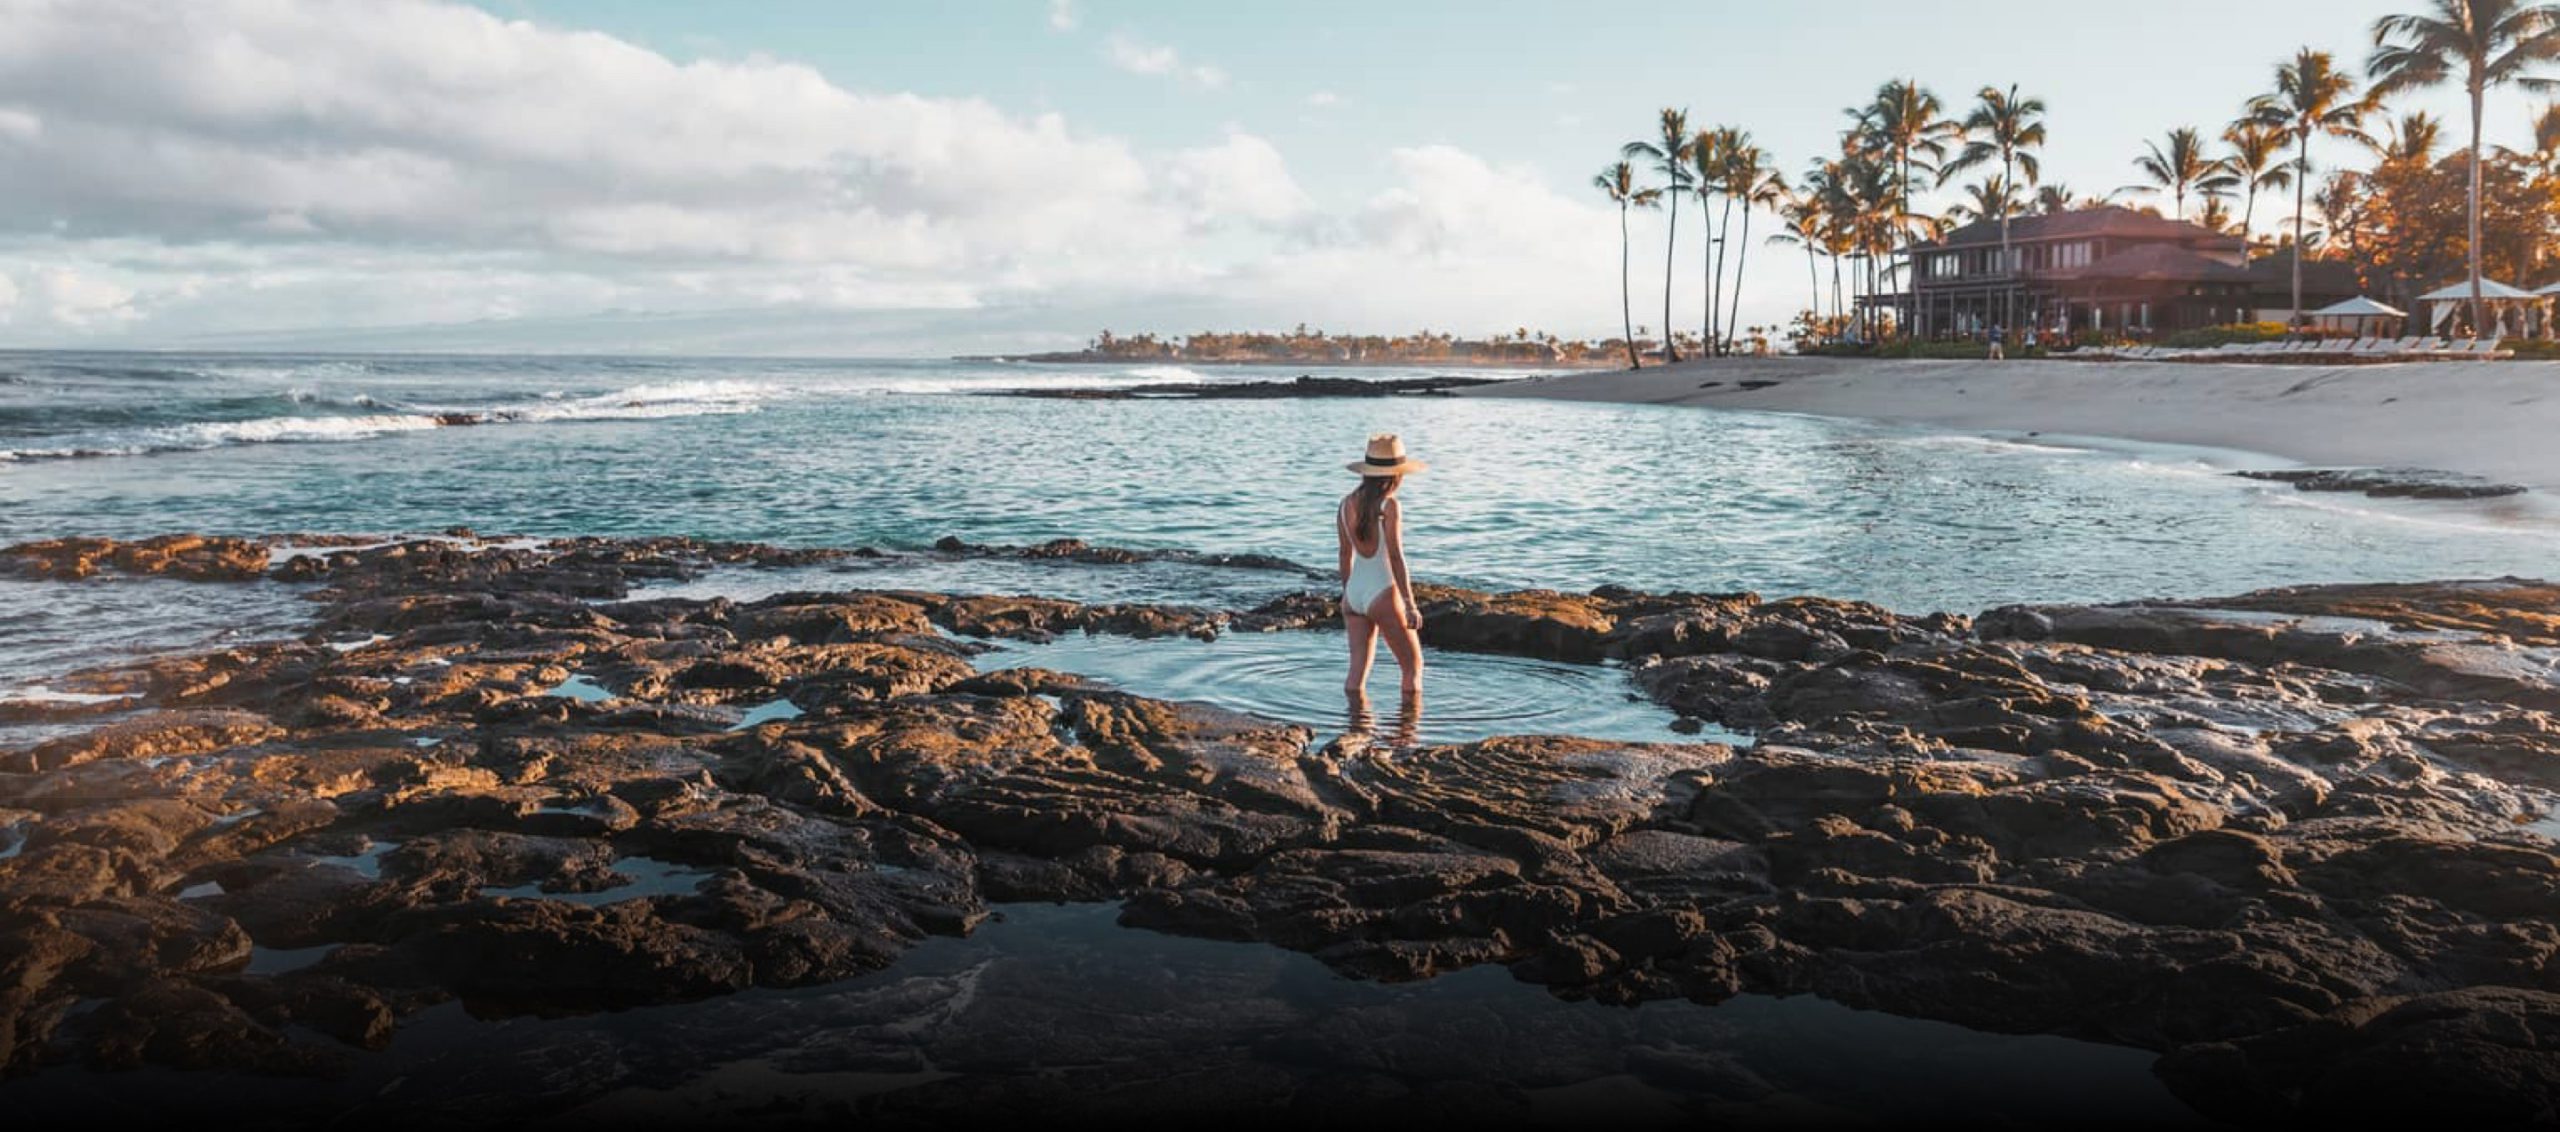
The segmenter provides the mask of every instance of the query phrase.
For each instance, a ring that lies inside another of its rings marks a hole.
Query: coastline
[[[1455,396],[1677,405],[1847,417],[1966,430],[2109,439],[2267,454],[2312,465],[2416,467],[2482,477],[2560,492],[2560,451],[2550,444],[2560,422],[2560,362],[2452,362],[2333,367],[2023,360],[1997,362],[1808,358],[1723,358],[1629,371],[1560,373],[1452,391]]]

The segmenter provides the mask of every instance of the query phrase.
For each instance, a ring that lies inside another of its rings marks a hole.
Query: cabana
[[[2357,296],[2311,312],[2311,317],[2324,326],[2331,320],[2350,324],[2359,336],[2369,335],[2368,324],[2374,319],[2401,319],[2407,317],[2405,312],[2365,296]]]
[[[2526,309],[2541,299],[2538,295],[2501,282],[2483,278],[2480,285],[2481,298],[2493,323],[2507,325],[2473,328],[2474,333],[2491,335],[2502,333],[2522,336]],[[2442,331],[2455,313],[2470,303],[2471,285],[2464,279],[2419,296],[2420,301],[2436,304],[2428,323],[2431,328]]]
[[[2545,302],[2537,303],[2533,309],[2531,323],[2528,327],[2528,334],[2546,339],[2560,336],[2560,327],[2555,327],[2555,323],[2560,323],[2560,319],[2555,319],[2550,300],[2560,296],[2560,280],[2536,289],[2533,293]]]

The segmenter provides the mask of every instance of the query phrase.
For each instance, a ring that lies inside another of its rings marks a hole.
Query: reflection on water
[[[1364,750],[1379,754],[1390,754],[1418,746],[1423,706],[1421,694],[1399,694],[1397,708],[1389,718],[1389,725],[1383,737],[1378,733],[1367,693],[1361,689],[1347,689],[1346,694],[1346,725],[1338,744],[1346,755]]]
[[[1360,723],[1343,698],[1347,643],[1340,631],[1229,633],[1211,641],[1070,635],[1049,643],[997,642],[998,648],[973,660],[983,670],[1037,667],[1084,675],[1151,698],[1202,702],[1275,720],[1306,724],[1328,732],[1335,724]],[[1389,738],[1398,745],[1470,741],[1496,735],[1563,734],[1626,741],[1749,741],[1743,737],[1713,728],[1693,737],[1673,732],[1674,714],[1639,696],[1617,669],[1512,657],[1426,649],[1425,689],[1429,709],[1390,727]]]
[[[355,1054],[349,1072],[333,1080],[147,1069],[106,1074],[55,1068],[10,1082],[11,1113],[36,1126],[182,1113],[197,1121],[357,1127],[541,1120],[549,1127],[663,1127],[741,1124],[959,1126],[995,1120],[1042,1128],[1073,1112],[1117,1111],[1131,1127],[1252,1110],[1367,1124],[1389,1111],[1444,1125],[1451,1105],[1480,1106],[1469,1126],[1508,1127],[1551,1116],[1559,1127],[1695,1127],[1871,1123],[2021,1128],[2099,1122],[2139,1127],[2199,1123],[2152,1073],[2150,1052],[2052,1037],[1999,1035],[1845,1007],[1810,997],[1741,997],[1711,1007],[1666,1000],[1631,1008],[1562,1000],[1491,965],[1408,985],[1347,981],[1304,953],[1119,928],[1111,905],[1000,905],[1000,916],[965,939],[931,938],[882,972],[824,986],[734,994],[694,1003],[571,1017],[476,1021],[452,1003],[407,1019],[384,1052]]]

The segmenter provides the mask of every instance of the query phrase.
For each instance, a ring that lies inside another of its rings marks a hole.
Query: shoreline
[[[2549,442],[2560,426],[2560,363],[2454,362],[2345,366],[2289,366],[2016,360],[2000,362],[1807,358],[1722,358],[1631,371],[1565,372],[1452,391],[1455,396],[1670,405],[1781,412],[1936,426],[1972,432],[2026,433],[2048,440],[2084,438],[2261,454],[2318,466],[2422,468],[2520,484],[2540,492],[2560,492],[2560,454]]]

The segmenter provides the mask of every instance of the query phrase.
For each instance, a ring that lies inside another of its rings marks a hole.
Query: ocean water
[[[990,544],[1074,537],[1116,545],[1266,552],[1329,568],[1332,506],[1367,433],[1393,430],[1434,467],[1406,484],[1409,561],[1427,579],[1487,587],[1739,589],[1863,598],[1908,611],[1974,611],[2000,602],[2212,595],[2277,584],[2549,572],[2560,543],[2560,520],[2534,496],[2486,503],[2386,503],[2230,478],[2231,467],[2271,461],[2158,447],[2097,450],[2032,439],[1963,436],[1807,416],[1479,399],[1054,401],[966,395],[1000,388],[1295,377],[1300,368],[1054,367],[947,361],[222,356],[0,353],[0,541],[78,534],[434,531],[455,525],[531,535],[682,534],[814,546],[924,547],[945,534]],[[1350,370],[1356,378],[1420,377],[1435,370]]]
[[[1902,611],[1974,611],[2004,603],[2211,595],[2306,582],[2550,573],[2560,554],[2560,512],[2534,495],[2487,502],[2389,502],[2307,493],[2227,474],[2276,462],[2243,454],[1954,434],[1800,415],[1442,397],[1371,400],[1053,400],[977,395],[1010,388],[1284,379],[1306,372],[1375,379],[1436,375],[1437,369],[1026,365],[983,361],[19,353],[0,353],[0,543],[65,535],[415,533],[457,527],[533,536],[675,534],[799,545],[921,550],[943,536],[1011,545],[1072,536],[1100,544],[1274,554],[1329,570],[1333,503],[1355,478],[1342,467],[1372,431],[1397,431],[1432,468],[1405,485],[1409,561],[1418,578],[1489,588],[1752,590],[1868,599]],[[46,679],[89,662],[294,633],[310,609],[289,586],[217,587],[107,580],[77,588],[0,582],[0,697],[44,696]],[[1294,571],[941,559],[926,555],[786,572],[731,572],[661,592],[745,596],[791,588],[905,587],[1239,607],[1323,583]],[[1083,659],[1136,690],[1168,694],[1204,686],[1178,645]],[[1511,717],[1535,721],[1590,680],[1515,680],[1527,701],[1468,725],[1464,701],[1435,714],[1461,736]],[[1300,656],[1238,706],[1312,711],[1329,687]],[[1575,720],[1624,733],[1627,720]]]

